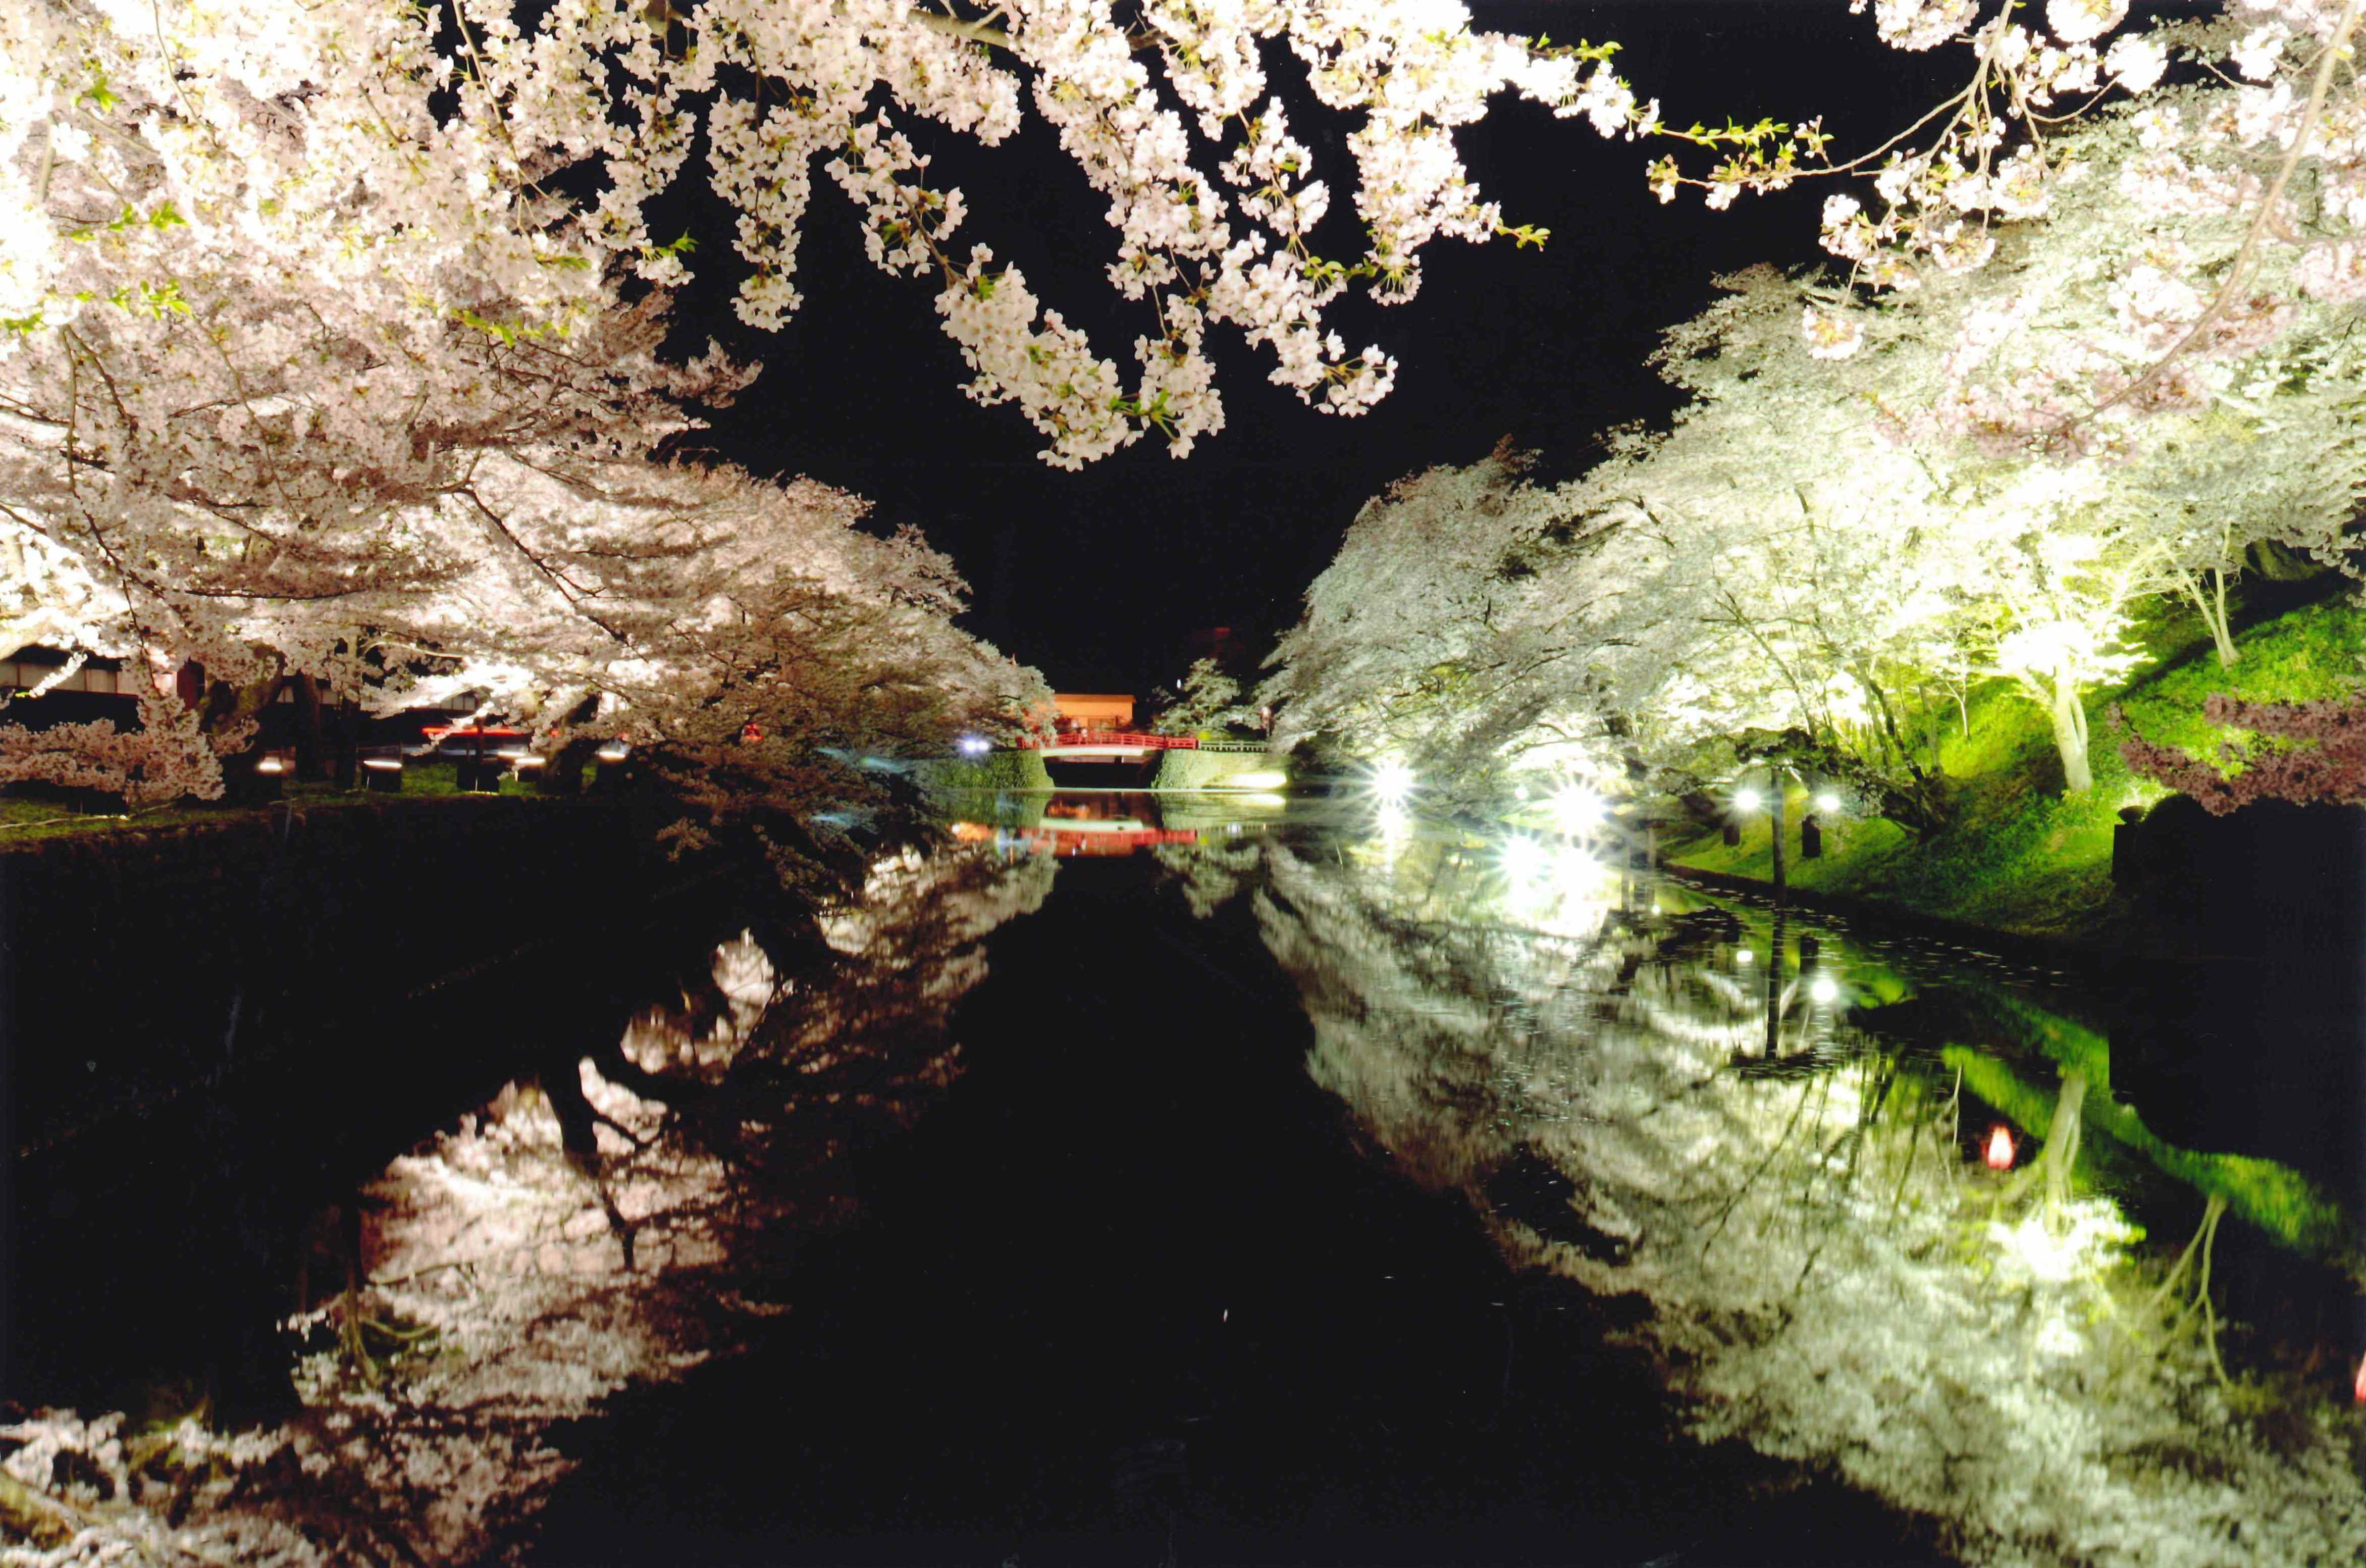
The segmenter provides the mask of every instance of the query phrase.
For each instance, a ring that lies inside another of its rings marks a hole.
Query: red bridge
[[[1078,730],[1061,732],[1050,737],[1025,737],[1019,741],[1020,748],[1037,750],[1048,755],[1066,754],[1138,758],[1156,750],[1201,750],[1243,752],[1262,752],[1266,744],[1256,741],[1202,741],[1197,735],[1167,735],[1145,732]]]

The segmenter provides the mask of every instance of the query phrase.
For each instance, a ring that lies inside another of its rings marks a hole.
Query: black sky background
[[[677,304],[678,344],[710,337],[766,366],[759,382],[688,444],[767,476],[806,475],[870,498],[880,527],[916,524],[961,567],[975,592],[967,625],[1066,690],[1144,691],[1182,672],[1191,629],[1226,624],[1245,633],[1253,658],[1297,617],[1303,589],[1329,560],[1359,505],[1395,479],[1434,465],[1475,461],[1505,436],[1538,454],[1548,477],[1582,471],[1605,428],[1668,414],[1673,400],[1645,363],[1661,333],[1712,299],[1714,276],[1760,261],[1812,264],[1824,181],[1711,214],[1693,191],[1662,207],[1646,188],[1643,165],[1668,145],[1603,141],[1588,126],[1507,99],[1458,139],[1468,168],[1509,221],[1549,228],[1546,248],[1434,243],[1419,296],[1400,307],[1341,303],[1332,320],[1352,347],[1375,342],[1401,360],[1397,389],[1375,412],[1353,420],[1318,413],[1265,380],[1270,359],[1240,346],[1230,328],[1211,332],[1228,427],[1178,462],[1155,434],[1077,475],[1053,469],[1034,456],[1042,441],[1012,407],[980,408],[958,390],[967,373],[933,312],[933,284],[882,275],[865,261],[851,204],[818,172],[796,275],[806,303],[781,333],[751,333],[730,316],[728,231],[720,209],[693,213],[701,279]],[[1968,57],[1960,48],[1911,56],[1884,48],[1843,0],[1630,0],[1620,5],[1483,0],[1471,7],[1482,28],[1621,42],[1620,69],[1673,123],[1822,116],[1840,150],[1863,150],[1901,129],[1961,80]],[[1128,372],[1144,307],[1125,305],[1100,276],[1115,246],[1102,207],[1044,128],[1032,121],[1010,144],[986,150],[909,120],[905,129],[938,160],[932,175],[968,192],[972,216],[956,239],[988,244]],[[1353,223],[1345,120],[1319,109],[1272,51],[1268,66],[1334,194],[1334,223]],[[1353,227],[1317,236],[1324,254],[1356,254]]]

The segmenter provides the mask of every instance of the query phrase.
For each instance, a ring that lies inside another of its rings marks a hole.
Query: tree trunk
[[[358,784],[359,749],[362,723],[357,699],[346,696],[337,704],[333,751],[333,780],[338,788],[351,790]]]
[[[2089,730],[2083,706],[2079,700],[2075,682],[2067,676],[2058,676],[2053,681],[2050,708],[2053,736],[2065,771],[2065,794],[2079,795],[2089,791],[2093,782],[2088,755]]]
[[[2223,570],[2214,569],[2215,601],[2215,614],[2210,623],[2222,667],[2230,666],[2238,661],[2240,655],[2232,639],[2226,607],[2226,583]]]
[[[1780,1055],[1780,1024],[1785,961],[1786,931],[1786,908],[1779,902],[1775,910],[1765,976],[1765,1025],[1764,1055],[1770,1064]]]
[[[2045,1213],[2048,1232],[2060,1235],[2063,1209],[2070,1195],[2070,1182],[2081,1138],[2083,1101],[2089,1086],[2085,1073],[2074,1071],[2064,1075],[2056,1108],[2047,1134],[2045,1153]]]
[[[537,784],[539,793],[554,795],[576,795],[582,793],[584,770],[603,743],[600,739],[579,738],[566,742],[543,770]]]
[[[2240,655],[2233,640],[2226,608],[2226,581],[2223,570],[2213,569],[2214,593],[2204,590],[2198,576],[2189,573],[2180,573],[2180,582],[2211,634],[2220,667],[2228,667],[2238,661]]]
[[[328,776],[320,688],[316,678],[300,672],[293,677],[294,697],[297,713],[295,756],[297,778],[304,782],[320,782]]]

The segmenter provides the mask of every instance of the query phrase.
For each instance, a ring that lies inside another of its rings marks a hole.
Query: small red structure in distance
[[[1166,735],[1144,732],[1065,730],[1049,737],[1038,736],[1022,737],[1017,744],[1023,749],[1091,746],[1135,748],[1148,750],[1173,749],[1198,749],[1200,741],[1196,735]]]

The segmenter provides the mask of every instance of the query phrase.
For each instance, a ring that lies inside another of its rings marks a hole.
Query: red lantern
[[[2011,1134],[2001,1122],[1993,1126],[1984,1150],[1984,1160],[1989,1168],[1999,1171],[2008,1170],[2013,1166],[2017,1152]]]
[[[2366,1360],[2362,1359],[2354,1386],[2354,1393],[2357,1402],[2366,1405]]]
[[[741,744],[751,744],[761,740],[763,734],[761,727],[755,722],[749,722],[743,726],[740,735]]]

